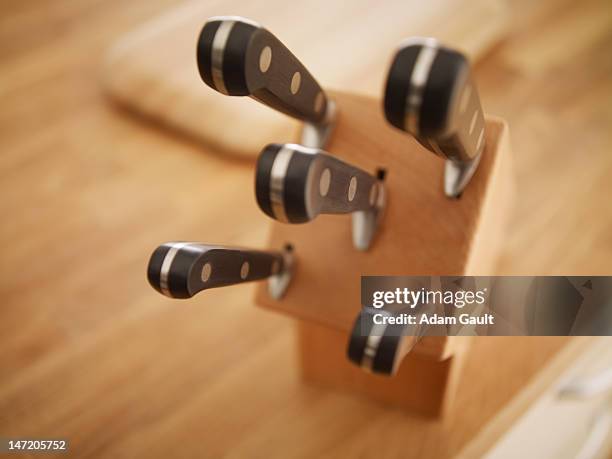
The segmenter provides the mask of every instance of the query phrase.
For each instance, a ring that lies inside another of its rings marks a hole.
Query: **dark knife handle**
[[[396,373],[405,357],[414,347],[425,331],[425,327],[418,325],[381,324],[381,318],[396,315],[388,311],[364,306],[355,320],[348,344],[347,351],[347,356],[350,361],[368,371],[386,375],[392,375]]]
[[[190,298],[202,290],[264,279],[283,272],[287,268],[285,258],[282,252],[252,250],[194,243],[176,242],[169,242],[158,247],[151,256],[148,266],[148,281],[155,290],[167,296],[174,298]]]
[[[324,120],[327,108],[327,98],[323,90],[314,78],[295,56],[270,32],[252,21],[238,17],[217,17],[209,19],[205,24],[198,39],[197,54],[198,67],[202,79],[208,86],[224,94],[234,96],[250,96],[279,111],[291,116],[308,122],[317,123]]]
[[[371,210],[376,207],[379,194],[383,183],[375,176],[342,161],[322,151],[293,144],[270,144],[264,148],[258,159],[256,169],[256,199],[261,210],[272,218],[283,222],[294,223],[302,223],[310,221],[320,214],[341,214]]]
[[[388,375],[395,374],[405,356],[410,352],[418,340],[418,336],[405,335],[404,326],[395,324],[383,326],[377,325],[374,318],[376,314],[383,316],[392,316],[388,311],[365,307],[360,312],[355,321],[349,340],[347,350],[347,356],[350,361],[368,371]]]
[[[425,147],[436,154],[450,160],[464,162],[472,160],[482,152],[485,142],[485,124],[483,111],[467,58],[459,52],[442,46],[434,39],[416,38],[408,41],[394,56],[386,84],[384,102],[384,110],[387,121],[399,129],[412,134]]]

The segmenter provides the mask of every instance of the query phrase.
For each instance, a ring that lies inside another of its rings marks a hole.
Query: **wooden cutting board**
[[[218,149],[240,155],[255,157],[266,143],[295,140],[297,123],[247,98],[222,96],[203,84],[198,73],[195,56],[197,38],[206,18],[217,15],[241,15],[255,20],[278,36],[302,61],[324,87],[380,97],[390,59],[401,40],[409,36],[419,35],[434,36],[449,45],[461,49],[473,58],[478,57],[503,35],[505,12],[502,0],[473,0],[468,4],[458,0],[394,0],[377,3],[365,0],[343,1],[314,0],[307,2],[226,0],[208,1],[195,0],[168,12],[119,39],[108,54],[103,71],[103,85],[110,96],[138,112],[148,116]]]

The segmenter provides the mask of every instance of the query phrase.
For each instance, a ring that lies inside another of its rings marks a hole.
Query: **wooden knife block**
[[[299,319],[297,330],[301,368],[305,379],[341,389],[362,393],[371,398],[427,415],[440,415],[449,404],[461,367],[462,356],[469,351],[469,337],[429,337],[422,339],[404,360],[397,374],[391,377],[369,374],[348,361],[346,354],[349,334],[360,308],[360,275],[489,275],[493,273],[502,239],[512,193],[510,153],[506,123],[498,119],[486,117],[486,147],[478,170],[460,199],[448,199],[443,192],[444,161],[427,151],[410,136],[393,128],[385,121],[381,102],[370,98],[340,93],[331,93],[338,106],[337,124],[325,151],[373,173],[380,167],[386,170],[387,209],[371,249],[361,253],[352,246],[350,215],[323,215],[308,224],[294,225],[272,222],[268,246],[278,248],[285,242],[294,244],[297,263],[291,285],[280,302],[268,296],[265,282],[257,290],[256,301],[261,306],[286,313]]]

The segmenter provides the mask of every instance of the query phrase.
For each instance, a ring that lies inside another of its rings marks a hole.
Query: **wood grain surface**
[[[274,34],[294,53],[325,89],[331,88],[380,97],[388,68],[394,52],[404,38],[417,35],[434,36],[475,58],[483,54],[504,35],[507,26],[504,4],[502,0],[472,0],[468,9],[462,0],[386,0],[373,7],[370,0],[355,0],[349,4],[340,1],[312,0],[305,2],[288,2],[284,0],[268,0],[264,3],[241,0],[218,0],[210,2],[192,0],[142,25],[119,39],[107,55],[102,79],[105,89],[115,100],[168,126],[229,154],[254,158],[264,144],[292,139],[298,126],[297,122],[245,97],[226,97],[205,86],[196,70],[195,43],[203,25],[210,16],[237,15],[255,20]]]
[[[511,371],[503,363],[516,357],[513,348],[530,346],[530,338],[501,338],[506,353],[492,355],[484,343],[466,364],[465,372],[496,374],[496,380],[475,399],[458,388],[466,407],[464,415],[441,424],[428,422],[376,404],[299,382],[291,320],[252,306],[253,284],[211,291],[194,301],[177,303],[157,294],[146,284],[145,271],[148,255],[160,242],[179,239],[263,247],[268,221],[254,205],[252,164],[231,159],[151,123],[144,123],[108,104],[98,84],[103,53],[120,35],[169,8],[173,2],[158,0],[145,2],[61,0],[54,2],[5,1],[0,19],[0,147],[1,235],[0,276],[0,436],[67,436],[77,457],[265,457],[450,457],[469,441],[468,425],[485,425],[500,392],[513,396],[507,382],[526,377]],[[612,18],[607,0],[526,2],[513,2],[510,35],[475,68],[485,110],[508,119],[511,128],[518,195],[498,274],[611,274],[612,195],[611,76]],[[567,340],[552,337],[531,352],[529,365],[540,366]]]

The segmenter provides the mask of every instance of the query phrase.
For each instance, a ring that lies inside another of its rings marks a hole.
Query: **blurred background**
[[[256,206],[252,188],[253,160],[265,142],[294,139],[296,124],[250,100],[228,100],[200,83],[195,62],[196,35],[207,17],[224,13],[251,17],[270,29],[297,55],[325,87],[379,98],[389,61],[399,41],[410,35],[432,35],[470,55],[485,111],[509,122],[517,194],[505,245],[495,275],[612,275],[612,240],[612,78],[612,5],[608,0],[476,1],[303,2],[224,0],[202,2],[90,0],[22,1],[2,0],[0,22],[0,198],[2,248],[0,266],[0,437],[67,437],[78,457],[259,456],[328,456],[451,457],[455,455],[505,457],[527,451],[535,457],[575,457],[584,443],[600,449],[612,423],[606,408],[612,356],[609,338],[549,338],[546,352],[533,357],[544,373],[530,382],[531,397],[508,391],[504,400],[467,412],[464,419],[429,422],[364,400],[301,383],[294,351],[293,320],[253,307],[253,284],[214,290],[196,300],[178,304],[157,294],[146,282],[145,270],[151,250],[164,241],[185,240],[264,247],[269,223]],[[596,391],[567,389],[559,399],[558,384],[595,381]],[[500,338],[511,348],[527,338]],[[406,452],[408,436],[423,443]],[[557,439],[541,427],[555,422]],[[482,361],[467,364],[486,372]]]

